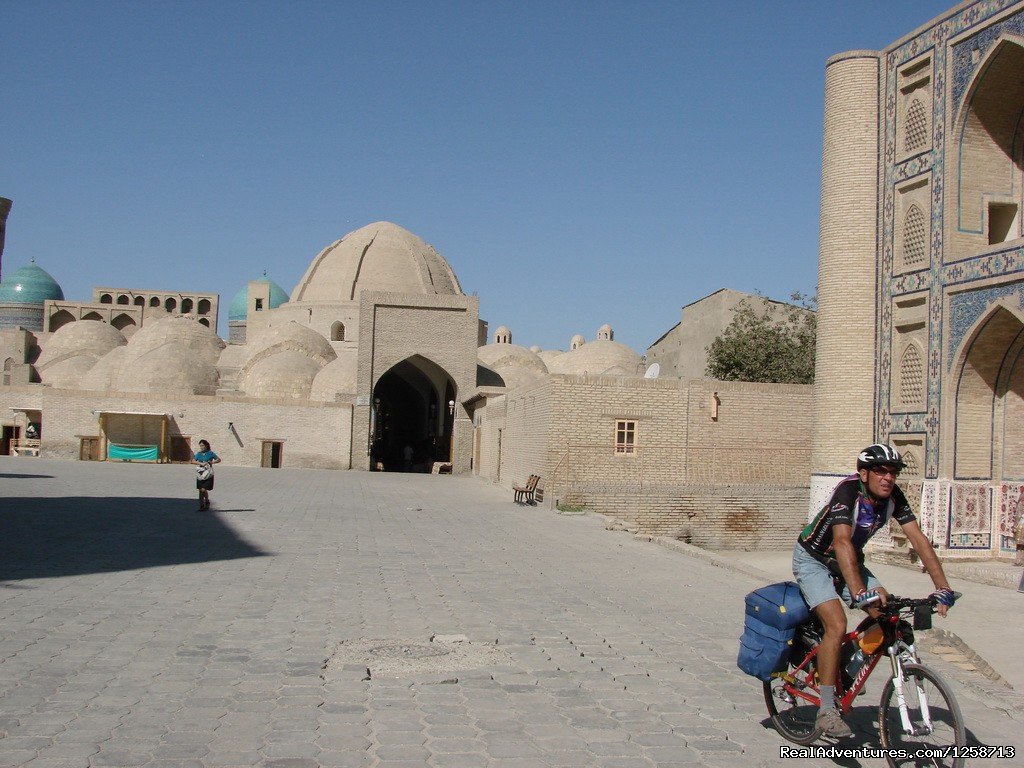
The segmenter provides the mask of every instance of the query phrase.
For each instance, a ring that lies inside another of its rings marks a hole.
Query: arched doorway
[[[414,355],[390,368],[378,381],[373,391],[373,404],[371,420],[371,468],[387,471],[429,472],[434,462],[451,462],[452,438],[456,392],[454,380],[445,370],[425,357]]]
[[[1024,397],[1024,321],[1019,313],[1005,306],[995,305],[976,325],[959,355],[959,374],[955,380],[955,407],[953,471],[948,543],[953,548],[990,550],[995,554],[1007,554],[1015,548],[1011,534],[1018,515],[1019,500],[1024,497]]]

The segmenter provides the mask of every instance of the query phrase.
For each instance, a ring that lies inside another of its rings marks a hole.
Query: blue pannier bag
[[[741,636],[737,664],[741,670],[763,681],[769,681],[773,673],[785,670],[796,627],[810,619],[810,611],[796,583],[790,581],[770,585],[754,591],[746,596],[744,632]]]

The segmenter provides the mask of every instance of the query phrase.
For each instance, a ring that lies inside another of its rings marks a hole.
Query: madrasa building
[[[1006,556],[1014,549],[1013,524],[1024,511],[1024,248],[1021,219],[1024,191],[1024,2],[973,0],[959,4],[880,51],[860,50],[834,55],[826,64],[823,169],[819,263],[819,306],[810,509],[817,509],[862,446],[877,440],[891,442],[905,454],[908,466],[902,481],[927,533],[944,556]]]

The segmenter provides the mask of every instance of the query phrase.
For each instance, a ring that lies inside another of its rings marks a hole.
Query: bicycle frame
[[[919,663],[915,646],[905,642],[903,635],[898,631],[899,615],[882,617],[882,626],[887,639],[872,653],[865,656],[865,660],[848,690],[842,691],[842,674],[838,675],[836,699],[844,713],[849,712],[873,671],[883,656],[888,655],[891,663],[894,689],[904,732],[909,735],[922,735],[911,725],[904,690],[905,677],[903,669],[904,663]],[[786,692],[815,706],[820,706],[816,672],[808,671],[821,646],[816,644],[792,673],[780,673]],[[925,691],[919,688],[918,695],[925,732],[931,733],[932,727]],[[870,618],[864,620],[858,627],[844,636],[843,645],[857,643],[857,635],[876,620]]]

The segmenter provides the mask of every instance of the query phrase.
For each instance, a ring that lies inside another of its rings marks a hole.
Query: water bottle
[[[846,667],[846,671],[851,680],[856,680],[857,675],[864,663],[865,657],[863,650],[858,647]]]

